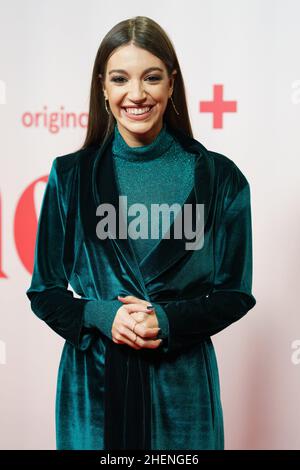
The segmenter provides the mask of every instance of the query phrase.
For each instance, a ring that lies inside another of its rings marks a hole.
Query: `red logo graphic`
[[[211,101],[200,101],[200,112],[207,112],[213,113],[213,128],[223,128],[223,114],[226,112],[237,112],[237,101],[223,101],[223,85],[214,85],[213,100]]]
[[[47,182],[49,176],[43,176],[32,182],[25,190],[22,194],[17,205],[14,220],[14,236],[17,252],[23,264],[29,273],[31,273],[33,269],[34,255],[34,250],[37,232],[38,217],[36,211],[34,200],[34,192],[36,184],[40,182]]]

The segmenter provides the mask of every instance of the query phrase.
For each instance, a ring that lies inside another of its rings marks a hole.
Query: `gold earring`
[[[108,114],[110,114],[110,113],[107,107],[106,101],[109,101],[105,99],[104,104],[105,104],[105,108]]]
[[[177,110],[173,101],[172,96],[170,98],[174,109],[177,115],[181,114],[177,111]]]

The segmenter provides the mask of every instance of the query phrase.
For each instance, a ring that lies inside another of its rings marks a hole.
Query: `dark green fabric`
[[[87,303],[84,309],[84,326],[88,328],[96,328],[103,333],[109,338],[112,339],[112,325],[114,321],[117,310],[121,307],[120,301],[116,300],[97,300],[95,301]]]
[[[237,166],[233,164],[231,174],[228,180],[218,227],[215,233],[215,278],[214,285],[210,293],[186,300],[182,299],[170,301],[164,305],[164,311],[167,315],[169,327],[168,345],[164,344],[164,351],[174,351],[192,343],[198,344],[199,340],[204,339],[217,333],[242,317],[255,305],[256,301],[253,296],[248,296],[252,286],[252,241],[250,195],[250,188],[248,182]]]
[[[94,229],[99,221],[96,211],[99,201],[114,202],[118,192],[113,173],[101,164],[105,154],[109,162],[113,157],[111,150],[112,135],[99,148],[93,147],[54,159],[40,212],[36,243],[34,268],[31,283],[26,293],[31,302],[32,311],[65,340],[58,372],[56,403],[56,427],[57,449],[104,449],[104,402],[110,390],[105,387],[106,355],[108,346],[123,347],[125,353],[127,346],[114,344],[109,337],[114,314],[119,304],[116,295],[135,295],[161,307],[161,316],[168,320],[169,331],[168,340],[155,350],[130,350],[132,360],[141,359],[149,372],[151,419],[144,424],[151,433],[150,449],[224,449],[223,419],[217,362],[212,342],[210,337],[244,316],[257,303],[252,294],[252,254],[250,188],[246,178],[234,162],[224,155],[207,150],[200,142],[185,135],[178,130],[168,129],[182,148],[196,157],[194,187],[187,200],[193,203],[205,203],[205,243],[200,250],[185,250],[185,240],[163,239],[138,263],[128,239],[98,240]],[[103,317],[98,327],[84,325],[85,309]],[[115,302],[114,308],[106,310],[102,301]],[[80,298],[74,297],[69,284]]]

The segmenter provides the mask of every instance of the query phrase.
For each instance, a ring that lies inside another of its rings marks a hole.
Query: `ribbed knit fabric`
[[[154,140],[149,145],[133,147],[128,145],[119,131],[117,123],[115,125],[112,146],[113,161],[119,194],[127,197],[128,225],[128,235],[138,261],[142,260],[159,241],[164,235],[191,191],[194,180],[194,154],[187,153],[174,138],[164,122],[163,126]],[[107,301],[96,300],[87,304],[85,311],[84,324],[90,327],[96,326],[111,339],[111,329],[117,309],[122,305],[117,300]],[[170,219],[166,219],[164,226],[162,217],[151,217],[151,208],[154,203],[159,205],[164,203],[170,205],[177,203],[174,212],[170,212]],[[161,330],[157,337],[167,339],[169,332],[169,326],[167,317],[162,307],[152,302],[156,313]],[[132,238],[130,230],[131,226],[140,234],[140,238]],[[142,206],[133,206],[133,204],[142,204]],[[151,238],[151,230],[155,232]],[[131,208],[134,214],[129,214]]]

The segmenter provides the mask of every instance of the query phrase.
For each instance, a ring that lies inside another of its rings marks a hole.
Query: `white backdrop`
[[[161,24],[174,43],[184,76],[194,136],[209,149],[222,153],[232,159],[246,175],[251,187],[253,238],[253,293],[258,303],[243,319],[213,337],[219,364],[224,417],[226,449],[300,449],[300,379],[299,238],[300,234],[299,205],[300,170],[299,156],[300,92],[299,30],[300,2],[295,0],[196,0],[175,3],[169,0],[148,3],[134,0],[108,2],[97,0],[78,1],[70,0],[8,0],[0,0],[0,194],[1,202],[0,229],[0,291],[1,307],[0,330],[0,449],[55,449],[55,395],[57,371],[64,340],[33,314],[25,292],[31,282],[28,267],[32,245],[34,219],[30,197],[34,191],[35,209],[38,214],[47,176],[53,159],[76,150],[84,140],[93,62],[102,38],[117,22],[138,15],[149,16]],[[221,127],[214,127],[212,113],[204,112],[199,103],[212,101],[216,84],[223,93],[223,101],[234,101],[235,112],[224,112]],[[54,113],[74,113],[74,120],[67,126],[50,124]]]

